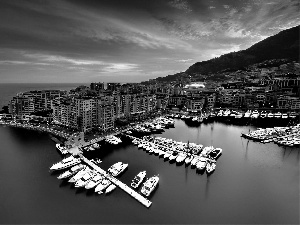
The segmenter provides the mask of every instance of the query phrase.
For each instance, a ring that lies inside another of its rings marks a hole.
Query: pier
[[[114,177],[98,166],[92,162],[82,155],[79,150],[75,148],[71,150],[73,151],[68,151],[72,154],[75,154],[79,156],[82,160],[83,161],[95,170],[103,175],[109,180],[113,183],[118,187],[127,193],[138,201],[146,207],[149,208],[151,205],[153,203],[134,190],[130,188],[130,187]]]

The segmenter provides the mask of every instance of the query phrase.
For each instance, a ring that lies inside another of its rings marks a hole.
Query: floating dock
[[[151,206],[152,202],[147,199],[134,190],[130,188],[130,187],[114,177],[92,162],[85,157],[80,153],[77,153],[77,154],[82,160],[83,161],[95,170],[103,175],[113,183],[121,189],[137,200],[142,204],[148,208]],[[70,151],[71,154],[75,153],[71,151]]]

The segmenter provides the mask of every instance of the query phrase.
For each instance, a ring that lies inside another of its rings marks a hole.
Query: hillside
[[[241,69],[249,65],[271,59],[280,59],[285,58],[287,59],[299,61],[299,39],[300,25],[292,28],[282,31],[275,35],[267,38],[255,44],[248,49],[236,52],[226,54],[214,59],[209,60],[196,63],[189,67],[186,73],[189,74],[202,74],[215,73],[222,70],[236,70]]]

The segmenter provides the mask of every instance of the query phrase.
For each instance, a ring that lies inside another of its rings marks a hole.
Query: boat
[[[168,160],[171,155],[172,155],[172,151],[167,151],[164,155],[164,159]]]
[[[100,174],[98,174],[95,176],[88,182],[87,183],[85,186],[86,189],[90,189],[93,188],[101,182],[104,177]]]
[[[282,114],[279,112],[278,112],[274,114],[274,117],[277,118],[281,118]]]
[[[107,188],[105,192],[105,194],[108,194],[112,192],[112,191],[116,189],[116,185],[112,184],[110,184]]]
[[[249,118],[251,115],[251,110],[248,110],[244,115],[245,118]]]
[[[206,170],[207,174],[210,174],[214,172],[216,167],[216,163],[214,162],[212,162],[208,161],[206,166]]]
[[[94,147],[92,148],[99,149],[100,147],[101,146],[97,143],[94,143],[92,146]]]
[[[254,110],[251,115],[252,116],[250,117],[255,119],[259,117],[259,112],[256,110]]]
[[[109,172],[114,176],[117,176],[123,172],[128,166],[128,164],[125,164],[121,162],[118,162],[116,163],[109,168],[108,171]]]
[[[222,149],[220,148],[216,148],[214,149],[208,154],[211,158],[216,159],[222,154]]]
[[[108,179],[102,179],[100,183],[99,183],[95,189],[95,192],[99,194],[102,194],[103,192],[111,183]]]
[[[177,152],[172,152],[174,153],[169,156],[169,160],[170,162],[174,161],[177,157],[178,156]]]
[[[268,119],[269,118],[273,118],[274,116],[274,114],[270,112],[270,113],[267,114]]]
[[[94,171],[90,171],[90,172],[85,173],[82,177],[75,182],[75,187],[80,188],[80,187],[84,187],[96,174]]]
[[[84,168],[86,169],[81,170],[78,172],[72,177],[67,181],[73,183],[74,183],[82,177],[85,176],[83,175],[91,171],[89,168],[89,167]]]
[[[61,161],[57,163],[52,165],[50,168],[50,170],[61,170],[75,165],[80,163],[82,161],[78,158],[76,158],[72,155],[70,156],[65,158]]]
[[[200,159],[200,156],[194,156],[194,157],[191,162],[191,166],[195,166]]]
[[[58,143],[57,142],[56,147],[61,153],[62,154],[67,154],[68,153],[67,148]]]
[[[180,152],[177,157],[176,159],[176,163],[180,163],[184,162],[185,158],[187,157],[186,153],[182,152]]]
[[[206,157],[214,148],[212,146],[208,146],[204,148],[200,155]]]
[[[289,115],[289,117],[293,119],[297,117],[297,113],[295,112],[291,112]]]
[[[142,182],[146,175],[146,171],[142,171],[138,173],[133,179],[131,183],[131,185],[133,188],[137,188]]]
[[[159,175],[154,175],[154,176],[147,179],[144,183],[141,190],[141,193],[146,196],[149,196],[153,191],[157,185],[159,181]]]
[[[264,110],[262,113],[261,111],[260,118],[266,118],[267,116],[267,114]]]
[[[196,166],[198,170],[202,170],[205,169],[207,163],[207,159],[203,157],[200,157],[200,159],[197,163]]]
[[[80,164],[78,164],[72,167],[71,168],[60,175],[59,174],[58,179],[62,179],[67,178],[73,175],[77,172],[85,168],[87,166]]]
[[[191,156],[187,156],[185,160],[186,165],[190,164],[193,159],[193,155],[189,155]]]

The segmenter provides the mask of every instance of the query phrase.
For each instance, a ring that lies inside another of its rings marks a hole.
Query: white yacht
[[[193,160],[191,162],[191,166],[195,166],[200,159],[200,156],[194,156]]]
[[[97,186],[95,189],[95,192],[99,194],[102,194],[103,192],[111,183],[109,180],[104,178]]]
[[[112,184],[110,184],[107,188],[105,192],[105,194],[111,193],[112,191],[116,189],[116,185]]]
[[[67,154],[68,153],[67,148],[58,143],[57,142],[56,147],[62,154]]]
[[[177,157],[176,160],[177,163],[182,163],[185,159],[187,157],[186,153],[182,152],[180,152]]]
[[[220,148],[216,148],[212,150],[209,154],[209,156],[213,158],[213,159],[217,159],[222,153],[222,149]]]
[[[190,164],[193,159],[193,155],[188,156],[186,157],[185,162],[187,165]]]
[[[277,118],[281,118],[282,114],[279,112],[278,112],[274,114],[274,117]]]
[[[119,163],[116,163],[109,168],[108,171],[109,172],[114,176],[117,176],[123,172],[128,166],[128,164],[125,164],[121,162],[117,162]]]
[[[78,158],[76,158],[72,155],[68,157],[63,159],[63,160],[57,163],[52,165],[50,168],[50,170],[61,170],[75,165],[80,163],[82,161]]]
[[[262,113],[261,111],[260,117],[262,118],[266,118],[267,116],[267,114],[264,110]]]
[[[216,167],[216,163],[214,162],[207,162],[206,169],[207,174],[208,174],[212,173],[215,169]]]
[[[157,185],[159,181],[159,175],[154,175],[156,176],[151,177],[145,181],[142,187],[141,192],[143,194],[146,196],[149,196],[155,188]]]
[[[146,171],[142,171],[138,173],[134,178],[131,183],[131,185],[133,188],[137,188],[142,182],[146,175]]]
[[[96,174],[95,172],[91,171],[89,172],[84,174],[80,179],[75,182],[75,187],[79,188],[80,187],[84,187]]]
[[[256,110],[254,110],[251,115],[251,118],[257,119],[259,116],[259,112]]]
[[[100,174],[98,174],[92,178],[85,186],[86,189],[90,189],[95,187],[95,186],[99,184],[104,177]]]
[[[80,164],[78,164],[74,166],[60,175],[59,174],[58,179],[62,179],[67,178],[73,175],[77,172],[85,168],[87,166]]]
[[[274,114],[270,112],[270,113],[267,114],[268,119],[269,118],[273,118],[274,116]]]
[[[75,182],[80,179],[80,178],[84,176],[84,174],[90,171],[90,170],[87,166],[85,169],[81,170],[74,175],[74,176],[70,178],[68,182],[74,183]]]
[[[207,161],[207,159],[203,157],[202,156],[198,162],[197,162],[196,166],[198,170],[202,170],[206,167]]]
[[[248,110],[244,115],[245,118],[249,118],[251,115],[251,110]]]
[[[206,157],[214,148],[212,146],[208,146],[204,148],[200,155]]]

